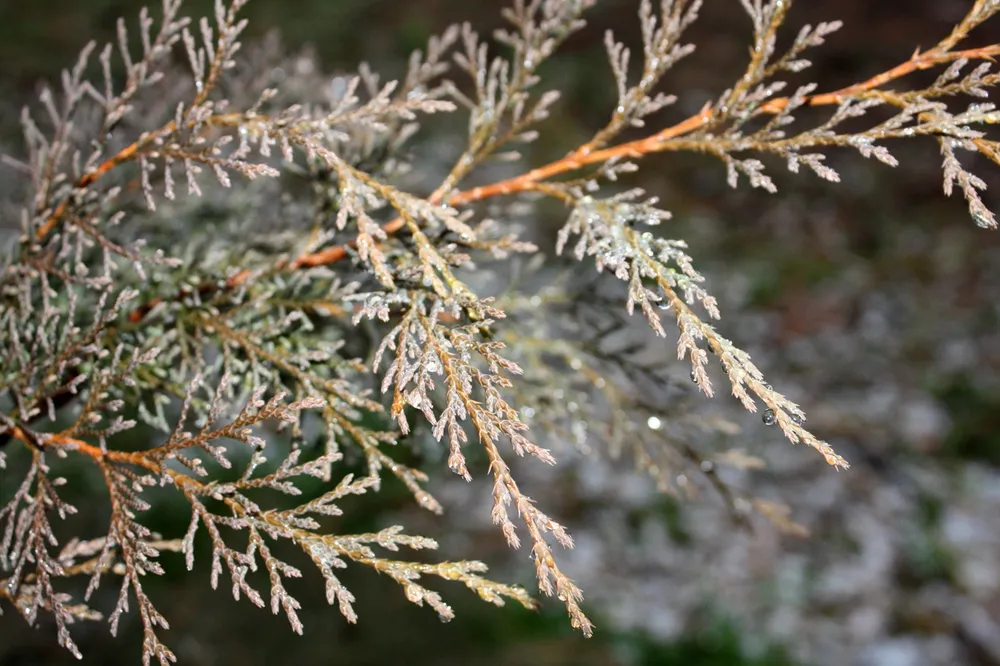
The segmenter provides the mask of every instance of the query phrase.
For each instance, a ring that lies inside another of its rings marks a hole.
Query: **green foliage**
[[[994,389],[977,387],[966,378],[954,377],[937,387],[936,392],[940,401],[949,414],[952,426],[944,441],[942,453],[959,459],[976,460],[996,465],[1000,463],[1000,415],[997,411],[998,397]]]
[[[729,622],[719,619],[713,625],[680,640],[671,643],[661,644],[643,637],[630,641],[630,645],[634,645],[633,649],[638,653],[636,663],[645,666],[798,666],[780,646],[770,646],[757,655],[749,653],[737,628]]]
[[[274,38],[243,50],[243,0],[216,1],[214,16],[191,20],[178,0],[163,0],[161,16],[119,22],[116,44],[86,46],[77,63],[22,116],[26,154],[5,160],[23,179],[19,237],[0,274],[0,478],[0,599],[34,625],[42,613],[55,619],[58,643],[79,657],[70,626],[106,617],[92,594],[111,580],[119,594],[107,618],[114,633],[123,614],[135,608],[143,625],[143,661],[176,661],[162,636],[169,624],[142,583],[166,572],[161,554],[178,551],[189,569],[209,551],[210,582],[286,618],[294,632],[303,630],[290,579],[322,578],[328,602],[354,623],[356,599],[337,574],[347,565],[374,570],[399,585],[406,599],[450,620],[454,612],[426,580],[456,581],[490,603],[536,604],[523,588],[488,579],[482,561],[429,561],[418,554],[439,544],[396,525],[353,529],[360,496],[403,490],[430,515],[444,513],[428,472],[436,461],[467,481],[484,472],[491,480],[490,517],[512,548],[527,538],[540,593],[562,601],[573,628],[592,634],[581,591],[563,569],[555,547],[572,548],[570,532],[527,494],[521,457],[554,465],[553,447],[569,442],[587,455],[629,456],[664,492],[687,496],[697,480],[723,498],[737,524],[755,511],[790,533],[802,533],[783,505],[754,498],[726,484],[721,469],[763,464],[742,451],[716,451],[711,445],[730,425],[686,414],[670,369],[641,359],[642,344],[619,336],[636,310],[660,338],[672,318],[694,390],[712,397],[720,377],[738,402],[793,443],[805,443],[836,468],[848,463],[808,428],[800,407],[770,385],[748,354],[714,328],[722,313],[683,242],[660,231],[671,216],[652,195],[621,185],[645,155],[670,151],[703,153],[722,163],[729,185],[777,190],[760,156],[838,183],[825,152],[840,148],[894,166],[889,140],[932,139],[941,148],[944,192],[962,191],[975,224],[998,226],[979,194],[986,185],[958,161],[961,150],[1000,160],[983,127],[1000,119],[986,98],[1000,75],[989,70],[1000,45],[958,50],[970,31],[1000,10],[997,0],[977,0],[948,37],[888,72],[840,90],[818,93],[819,84],[801,85],[784,98],[785,80],[809,67],[803,55],[840,27],[837,21],[801,28],[783,52],[776,47],[791,1],[742,0],[752,28],[749,64],[736,82],[687,119],[652,130],[677,98],[662,91],[669,68],[694,52],[684,33],[699,18],[699,0],[639,1],[642,46],[637,58],[609,32],[605,41],[618,102],[590,140],[545,165],[526,165],[518,150],[550,128],[559,92],[546,89],[539,68],[581,27],[594,0],[517,0],[502,13],[507,23],[487,41],[467,25],[450,28],[413,54],[403,78],[386,83],[366,65],[354,76],[328,77],[308,54],[287,55]],[[455,114],[468,129],[458,155],[421,154],[407,143],[430,114]],[[108,519],[97,533],[79,522],[67,488],[94,477]],[[542,198],[567,208],[567,220],[552,244],[529,228]],[[155,505],[180,501],[187,525],[162,536],[150,528]],[[935,68],[939,75],[926,87],[892,90],[887,85],[914,71]],[[82,598],[67,591],[64,578],[87,580]],[[590,266],[613,275],[622,285],[583,275]],[[89,472],[62,473],[65,458]],[[445,176],[436,180],[430,166],[445,160]]]

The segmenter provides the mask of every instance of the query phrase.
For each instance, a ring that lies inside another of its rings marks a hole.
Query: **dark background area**
[[[762,535],[705,534],[689,517],[693,537],[669,541],[688,566],[637,568],[637,572],[573,570],[590,598],[599,636],[587,641],[573,634],[557,605],[547,604],[540,613],[489,607],[458,591],[444,589],[459,618],[443,626],[430,611],[408,605],[392,583],[348,569],[343,580],[358,598],[359,625],[349,627],[312,584],[300,586],[306,636],[292,635],[282,618],[231,600],[227,587],[213,594],[204,568],[188,575],[176,556],[169,576],[148,586],[173,626],[167,637],[183,664],[545,664],[767,665],[840,663],[903,666],[944,663],[1000,664],[1000,473],[1000,268],[1000,234],[975,228],[961,199],[941,195],[940,157],[932,141],[890,147],[902,163],[895,171],[846,153],[829,157],[844,178],[839,186],[772,168],[780,193],[729,189],[720,164],[693,155],[654,156],[645,162],[641,182],[675,213],[673,236],[686,239],[728,318],[721,327],[777,378],[794,388],[817,433],[829,439],[855,466],[839,476],[801,451],[780,460],[754,486],[785,500],[814,534],[805,541]],[[388,76],[400,72],[410,51],[452,22],[469,20],[483,34],[499,24],[500,2],[450,0],[250,0],[246,43],[276,28],[290,50],[311,44],[332,74],[350,71],[364,58]],[[818,80],[822,92],[868,78],[943,38],[971,3],[957,0],[801,2],[791,12],[783,38],[790,40],[802,24],[841,18],[846,26],[810,55],[815,65],[793,83]],[[117,0],[0,1],[0,147],[17,154],[19,106],[32,100],[39,79],[55,80],[87,40],[112,40],[118,15],[134,22],[140,3]],[[566,94],[528,159],[545,162],[575,146],[605,121],[614,93],[602,42],[605,29],[636,42],[636,0],[604,0],[544,73]],[[680,98],[663,119],[675,123],[724,90],[743,70],[750,26],[736,0],[707,0],[702,17],[687,37],[699,50],[665,78],[665,88]],[[33,630],[8,608],[0,619],[0,666],[75,663],[55,645],[53,628],[45,619]],[[113,640],[102,623],[74,628],[87,663],[136,663],[141,630],[133,613]],[[757,592],[728,596],[726,575],[696,565],[702,557],[738,547],[761,553],[765,563],[733,577]],[[347,529],[365,529],[405,502],[388,494],[358,510]],[[183,506],[164,503],[154,510],[158,530],[183,531],[188,518]],[[531,583],[525,556],[512,563],[500,554],[496,574]],[[794,603],[760,604],[803,568]],[[630,608],[627,579],[663,593],[646,606]],[[670,523],[688,507],[639,511],[643,527]],[[573,533],[593,528],[594,540],[611,550],[600,524],[606,514],[584,513]],[[638,532],[615,546],[630,554],[658,550]],[[1000,41],[1000,17],[973,35],[971,46]],[[993,192],[1000,188],[1000,167],[970,159]],[[649,616],[661,611],[679,614],[681,629],[658,631]],[[690,601],[684,586],[723,587],[722,595]],[[211,11],[210,1],[189,0],[186,10],[195,17]],[[115,596],[109,586],[97,607],[111,608]],[[868,548],[884,538],[889,555]],[[824,586],[829,579],[844,585],[829,593]]]

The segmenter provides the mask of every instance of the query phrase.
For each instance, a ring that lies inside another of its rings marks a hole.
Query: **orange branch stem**
[[[86,455],[96,461],[107,460],[144,467],[153,471],[157,471],[157,466],[147,460],[142,452],[127,452],[112,450],[103,450],[99,447],[87,443],[81,440],[58,433],[46,433],[46,439],[39,443],[45,446],[55,445],[65,449],[77,451]],[[19,426],[15,426],[8,432],[11,436],[31,446],[37,446],[36,438]]]
[[[117,166],[134,158],[142,148],[158,138],[169,134],[178,128],[176,122],[172,120],[153,132],[143,134],[134,142],[123,148],[100,164],[93,170],[82,175],[76,183],[76,190],[88,187]],[[68,207],[68,200],[63,200],[52,212],[36,232],[36,238],[41,239],[48,235],[60,221]],[[242,118],[241,114],[216,114],[204,122],[219,126],[228,126]]]
[[[846,97],[875,89],[889,82],[919,70],[925,70],[941,64],[965,58],[971,60],[993,60],[995,56],[1000,55],[1000,43],[986,46],[960,51],[943,51],[931,50],[921,54],[916,53],[908,60],[863,82],[851,85],[834,92],[816,95],[809,98],[809,105],[816,106],[839,103]],[[761,108],[769,113],[774,113],[787,106],[788,98],[773,99]]]
[[[100,164],[97,168],[82,175],[76,184],[76,189],[82,189],[92,184],[120,164],[133,158],[138,152],[141,146],[148,142],[152,136],[168,133],[173,130],[174,125],[172,121],[151,135],[147,135],[143,137],[122,149],[117,153]],[[48,235],[53,230],[67,210],[69,200],[63,200],[53,211],[36,232],[36,238],[41,239]]]

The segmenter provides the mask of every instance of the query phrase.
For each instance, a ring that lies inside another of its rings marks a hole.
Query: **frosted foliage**
[[[143,664],[177,661],[164,639],[168,621],[142,583],[179,564],[207,563],[209,584],[285,617],[294,632],[303,633],[298,579],[322,578],[327,600],[350,622],[363,621],[339,571],[365,566],[389,577],[407,600],[450,620],[454,613],[434,588],[443,581],[459,582],[488,603],[537,604],[524,588],[491,580],[479,560],[434,560],[408,553],[438,549],[438,541],[395,525],[368,534],[345,533],[343,519],[368,496],[398,483],[439,529],[444,508],[431,481],[435,460],[462,479],[489,478],[489,517],[512,548],[526,544],[541,597],[555,597],[583,635],[593,633],[581,590],[561,563],[574,538],[529,492],[566,443],[588,456],[627,456],[665,492],[684,495],[701,478],[718,493],[737,520],[752,512],[797,535],[792,508],[729,485],[719,467],[758,468],[764,461],[742,450],[708,451],[735,429],[692,405],[694,397],[728,391],[771,432],[812,448],[836,469],[849,463],[807,427],[800,406],[770,384],[749,354],[719,332],[720,308],[687,243],[671,234],[670,202],[621,185],[654,152],[698,152],[721,162],[720,179],[774,193],[773,164],[840,182],[827,156],[837,150],[895,167],[892,145],[902,140],[938,141],[945,195],[960,192],[976,225],[996,228],[982,177],[968,170],[968,152],[1000,163],[1000,150],[986,130],[1000,118],[989,98],[999,79],[993,63],[1000,45],[965,48],[966,35],[1000,10],[997,2],[977,0],[945,39],[879,75],[835,91],[813,82],[788,89],[785,79],[808,71],[813,54],[841,24],[835,20],[785,33],[790,0],[741,0],[749,21],[750,54],[741,76],[693,115],[664,124],[687,93],[668,89],[667,72],[696,53],[687,35],[703,7],[700,0],[637,1],[639,40],[631,48],[609,31],[603,39],[616,103],[589,139],[553,161],[531,165],[521,154],[564,110],[542,67],[582,26],[596,0],[516,0],[501,10],[504,26],[486,37],[466,25],[449,28],[412,55],[399,80],[385,80],[365,64],[353,75],[327,76],[307,52],[286,55],[276,38],[244,47],[243,0],[217,0],[210,17],[188,17],[179,0],[164,0],[158,10],[118,21],[114,43],[85,45],[78,60],[21,115],[25,150],[3,159],[18,190],[20,233],[0,269],[0,597],[31,625],[50,615],[61,647],[81,656],[70,632],[76,622],[105,620],[115,633],[124,614],[137,611],[143,631]],[[413,173],[434,176],[410,141],[430,114],[454,114],[464,142],[431,191],[416,191]],[[59,475],[68,463],[91,468],[107,490],[86,503],[106,507],[107,530],[57,540],[95,523],[76,517],[77,475]],[[184,534],[154,534],[147,515],[163,492],[175,493],[190,510]],[[524,234],[540,199],[552,199],[569,211],[553,245],[544,233]],[[651,342],[628,339],[631,316],[649,324]],[[675,351],[679,365],[649,361],[648,349]],[[101,584],[119,590],[111,607],[97,609]],[[934,70],[934,83],[904,85],[916,70]],[[492,160],[506,162],[506,178],[490,181]],[[81,597],[63,579],[80,576],[89,581]],[[302,554],[298,566],[282,559],[289,545]],[[692,382],[676,389],[676,370]]]

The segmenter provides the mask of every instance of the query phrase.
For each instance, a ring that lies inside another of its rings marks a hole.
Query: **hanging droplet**
[[[767,426],[772,426],[777,422],[777,418],[775,413],[773,409],[768,409],[763,412],[762,418],[762,422]]]
[[[697,383],[697,375],[694,369],[693,368],[690,372],[690,377],[691,381]]]
[[[647,421],[647,426],[652,430],[659,430],[662,426],[662,422],[658,417],[654,416],[650,416]]]

